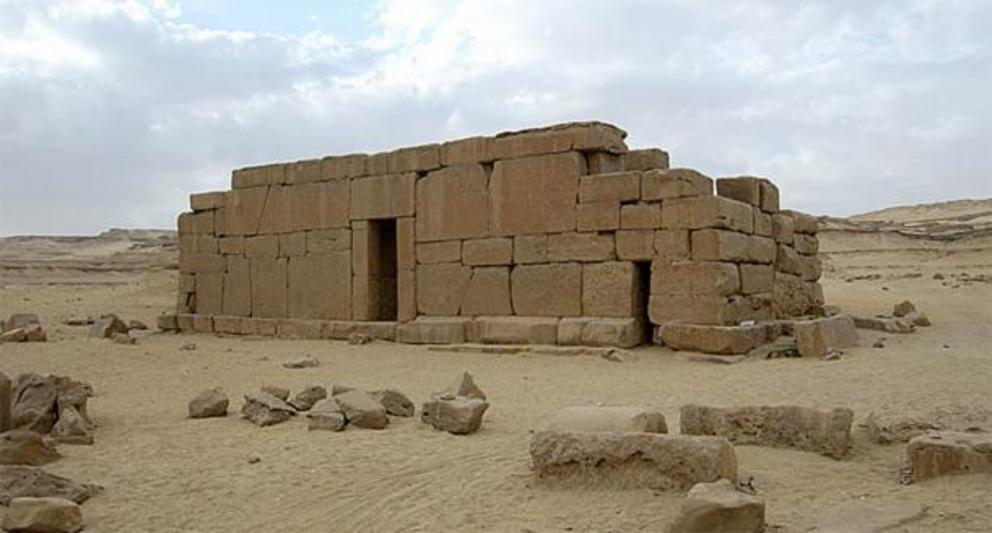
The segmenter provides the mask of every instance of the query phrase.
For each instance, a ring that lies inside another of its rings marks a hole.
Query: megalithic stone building
[[[238,169],[232,173],[232,190],[191,195],[191,211],[179,215],[180,276],[175,327],[182,330],[311,338],[345,338],[355,330],[380,338],[419,343],[544,343],[630,346],[651,340],[655,325],[674,323],[722,326],[802,315],[823,304],[815,218],[779,208],[779,190],[767,179],[752,177],[721,178],[715,181],[695,170],[669,167],[669,154],[659,149],[627,150],[624,131],[609,124],[588,121],[405,148],[371,155],[356,154]]]

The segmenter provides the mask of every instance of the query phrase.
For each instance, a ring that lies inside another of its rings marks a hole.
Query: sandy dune
[[[51,342],[0,346],[0,365],[9,375],[29,371],[67,375],[92,383],[97,393],[89,408],[99,425],[94,446],[61,446],[66,457],[50,466],[55,473],[104,485],[107,490],[82,506],[88,531],[659,531],[673,517],[683,494],[651,491],[557,490],[534,483],[529,471],[528,441],[546,412],[565,405],[636,404],[661,408],[676,429],[679,406],[690,402],[721,405],[782,404],[853,408],[858,423],[873,409],[909,413],[953,405],[991,407],[992,240],[987,222],[963,221],[961,209],[927,206],[846,220],[829,220],[822,244],[828,266],[823,284],[828,302],[858,315],[888,312],[894,302],[909,298],[934,321],[934,326],[903,337],[861,330],[861,344],[838,361],[784,359],[723,365],[690,362],[666,348],[646,347],[635,350],[636,360],[620,363],[587,356],[491,355],[432,352],[422,347],[377,342],[362,347],[334,342],[148,334],[134,347],[85,338],[85,329],[60,325],[62,317],[109,312],[149,322],[174,304],[175,271],[166,268],[174,251],[166,236],[123,236],[71,242],[48,238],[35,248],[25,238],[0,240],[0,314],[27,311],[40,313]],[[855,447],[842,462],[803,452],[748,446],[736,447],[741,472],[766,500],[770,531],[807,531],[846,501],[886,497],[916,501],[928,507],[926,516],[905,531],[988,531],[992,521],[991,474],[950,477],[907,486],[898,482],[904,447],[871,445],[861,427],[854,429]],[[236,417],[241,395],[267,383],[299,389],[310,383],[399,388],[419,402],[464,369],[472,372],[492,403],[481,432],[464,438],[437,432],[413,419],[397,419],[384,431],[349,429],[342,433],[308,432],[302,418],[261,430]],[[201,389],[221,385],[232,395],[232,414],[225,419],[186,420],[186,402]],[[305,353],[320,357],[321,367],[288,371],[280,363]],[[947,238],[947,225],[972,226],[958,238]],[[922,216],[934,230],[913,235]],[[153,257],[153,269],[141,270],[141,257]],[[878,337],[887,337],[884,350],[870,347]],[[196,351],[178,349],[192,340]]]

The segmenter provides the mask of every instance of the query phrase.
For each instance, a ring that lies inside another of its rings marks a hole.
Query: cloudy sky
[[[0,0],[0,234],[87,234],[113,227],[171,227],[189,192],[227,188],[232,167],[356,151],[369,151],[569,120],[600,119],[626,128],[631,147],[659,146],[670,151],[673,165],[696,168],[710,175],[757,174],[775,179],[788,206],[818,213],[844,215],[893,205],[992,195],[992,2],[981,0],[772,1],[432,0],[335,1],[191,0]]]

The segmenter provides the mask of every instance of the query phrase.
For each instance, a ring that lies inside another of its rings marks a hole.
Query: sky
[[[626,129],[630,147],[660,147],[670,152],[672,166],[694,168],[710,176],[760,175],[779,184],[783,205],[819,214],[846,215],[890,206],[992,196],[992,2],[984,0],[765,1],[613,0],[320,1],[204,0],[0,0],[0,234],[92,234],[111,228],[174,228],[176,215],[188,207],[188,193],[230,188],[230,169],[263,162],[295,160],[349,152],[367,152],[573,120],[604,120]]]

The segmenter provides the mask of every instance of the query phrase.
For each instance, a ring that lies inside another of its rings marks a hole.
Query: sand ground
[[[149,333],[131,347],[85,337],[86,328],[60,325],[64,316],[113,312],[153,324],[156,315],[174,305],[175,271],[131,272],[112,283],[66,284],[39,283],[43,272],[0,287],[0,313],[37,312],[49,331],[50,343],[0,344],[0,367],[11,376],[27,371],[65,375],[92,383],[96,393],[88,408],[98,425],[95,446],[60,446],[65,457],[47,468],[58,474],[103,485],[106,490],[82,506],[88,531],[659,531],[674,515],[684,495],[646,490],[561,489],[535,484],[529,470],[528,440],[546,413],[559,407],[600,403],[652,406],[664,411],[670,428],[678,428],[678,407],[690,402],[717,405],[776,404],[853,408],[857,425],[873,409],[908,413],[949,405],[992,407],[992,283],[982,282],[943,283],[932,274],[992,275],[990,253],[982,251],[955,257],[878,256],[874,262],[842,255],[831,259],[824,285],[828,302],[855,314],[887,313],[895,302],[908,298],[931,317],[935,326],[901,336],[861,330],[861,343],[837,361],[786,359],[725,365],[691,362],[662,347],[635,349],[636,360],[619,363],[589,356],[501,355],[432,352],[423,347],[378,342],[362,346],[326,341],[299,341]],[[927,507],[927,515],[904,531],[989,531],[992,527],[992,474],[942,478],[906,487],[897,481],[905,447],[873,445],[856,426],[854,448],[842,462],[804,452],[738,445],[739,474],[750,477],[766,503],[770,531],[806,531],[845,501],[886,497],[916,501]],[[385,431],[308,432],[303,416],[273,427],[258,428],[238,418],[242,394],[267,383],[299,389],[308,384],[399,388],[418,403],[464,370],[472,372],[492,403],[481,432],[467,437],[434,431],[417,420],[395,418]],[[220,385],[232,396],[232,414],[223,419],[185,419],[186,402],[200,390]],[[280,363],[305,353],[319,356],[323,365],[314,369],[285,370]],[[844,281],[866,273],[879,274],[880,279]],[[870,347],[877,337],[887,337],[884,350]],[[178,349],[192,340],[196,351]]]

